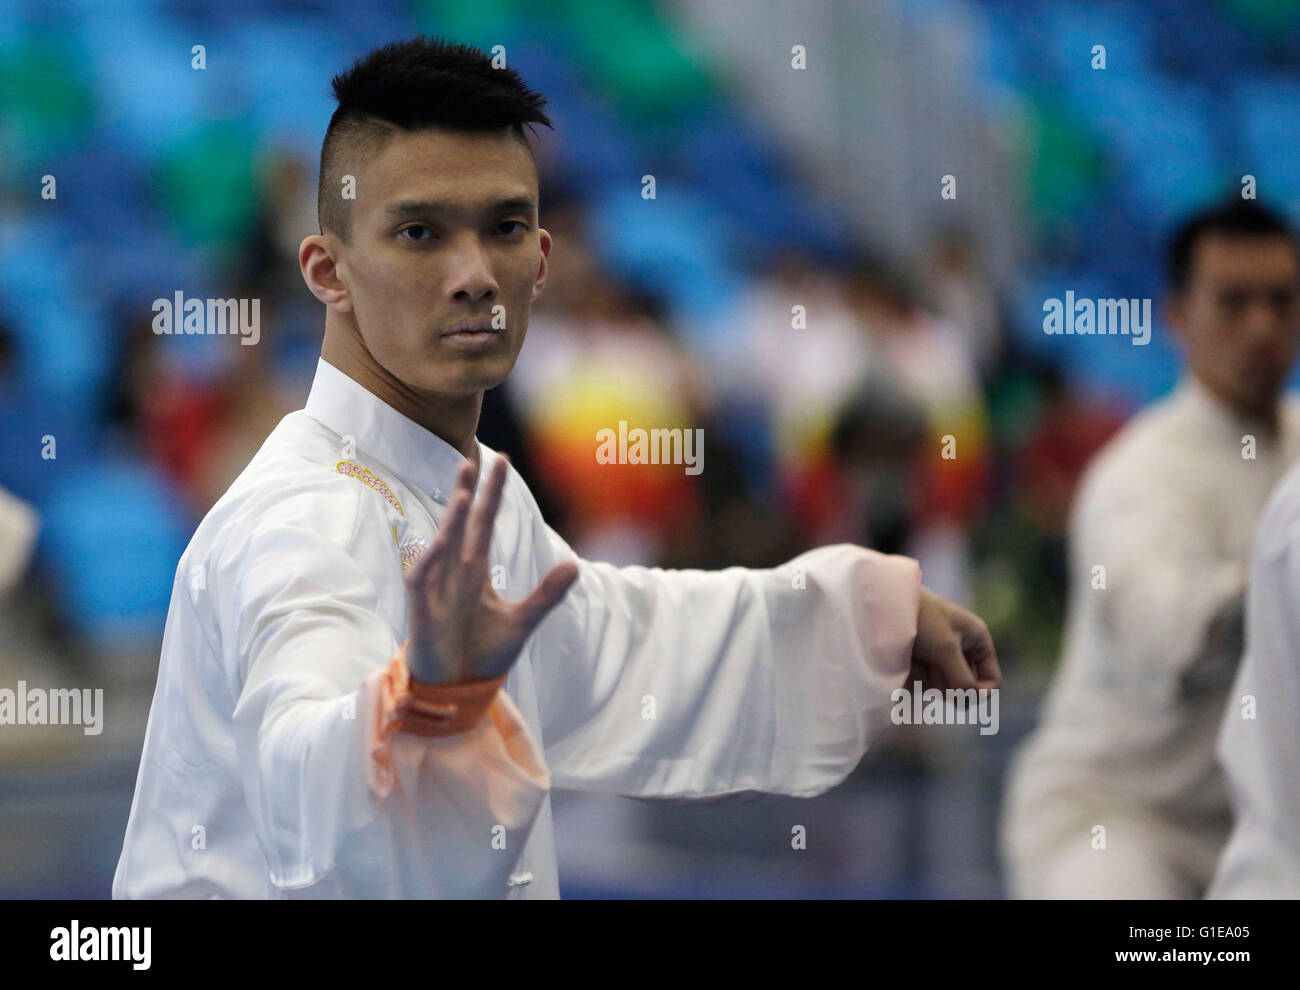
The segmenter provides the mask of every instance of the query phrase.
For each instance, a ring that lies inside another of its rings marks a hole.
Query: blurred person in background
[[[295,405],[288,387],[276,377],[270,345],[228,347],[221,360],[197,374],[178,359],[170,344],[177,339],[157,335],[147,318],[125,323],[124,346],[117,359],[116,390],[111,403],[111,415],[184,496],[188,511],[196,519],[201,518],[233,481],[270,432]],[[272,299],[260,299],[261,325],[275,325],[276,313]]]
[[[757,278],[737,304],[733,315],[735,336],[716,378],[719,388],[756,399],[765,406],[773,438],[777,469],[783,489],[792,490],[826,461],[837,416],[873,365],[871,342],[863,326],[845,305],[836,274],[798,251],[788,251],[778,258],[770,275]]]
[[[310,166],[297,155],[287,151],[275,151],[268,156],[260,172],[260,207],[237,263],[239,281],[250,285],[258,296],[290,300],[299,299],[300,276],[297,264],[297,252],[303,231],[312,229],[315,224],[316,190]]]
[[[207,455],[195,464],[192,479],[193,496],[201,514],[214,505],[235,480],[283,417],[294,410],[298,399],[281,378],[273,360],[273,346],[241,346],[230,348],[232,357],[220,379],[219,386],[222,405],[218,429],[213,433]],[[274,299],[263,298],[260,317],[264,327],[278,327],[281,322]]]
[[[1012,761],[1000,837],[1011,893],[1023,898],[1195,898],[1203,896],[1231,826],[1228,797],[1213,749],[1241,651],[1243,606],[1250,544],[1270,491],[1300,449],[1300,406],[1282,393],[1300,342],[1300,260],[1294,235],[1281,219],[1252,202],[1236,200],[1188,219],[1169,244],[1167,319],[1186,352],[1186,375],[1173,394],[1138,414],[1101,452],[1085,473],[1072,513],[1069,598],[1063,663],[1045,703],[1040,726]]]
[[[1023,545],[1032,556],[1032,574],[1041,578],[1032,585],[1033,602],[1024,602],[1024,611],[1032,607],[1053,617],[1051,654],[1060,647],[1056,641],[1068,591],[1068,533],[1071,502],[1088,464],[1125,423],[1124,410],[1108,401],[1072,389],[1058,369],[1045,367],[1036,371],[1037,400],[1028,434],[1008,452],[1010,479],[1005,495],[1027,539]],[[1019,533],[1000,531],[996,537],[1005,543],[1018,542]]]
[[[821,470],[808,473],[806,483],[797,494],[797,515],[810,525],[814,543],[859,542],[901,554],[910,543],[913,507],[918,500],[928,433],[924,410],[903,395],[889,378],[879,374],[866,379],[840,413],[831,434],[830,453]]]
[[[955,601],[971,601],[969,525],[984,510],[989,477],[989,452],[986,409],[974,356],[965,330],[926,310],[912,281],[888,265],[868,258],[858,263],[845,282],[845,294],[851,313],[868,329],[879,372],[891,378],[901,395],[923,413],[927,433],[918,462],[919,473],[906,554],[919,560],[930,584]]]
[[[998,296],[987,273],[980,265],[975,241],[967,231],[954,227],[943,231],[931,245],[927,269],[938,316],[949,325],[959,330],[979,377],[986,380],[992,376],[1003,355],[1002,325]]]
[[[836,446],[836,430],[847,406],[852,404],[875,365],[868,331],[845,304],[839,273],[800,250],[786,249],[769,268],[758,270],[726,319],[711,357],[710,382],[715,391],[715,410],[726,415],[728,426],[710,433],[709,437],[743,443],[760,463],[758,484],[738,484],[715,504],[722,518],[719,530],[734,547],[743,541],[751,544],[750,554],[785,557],[781,548],[816,544],[825,533],[862,532],[858,505],[845,505],[847,477],[839,473],[843,448]]]
[[[578,553],[620,564],[663,564],[673,543],[694,526],[701,510],[699,489],[681,464],[602,464],[593,454],[599,430],[619,431],[620,419],[628,429],[675,428],[694,430],[708,400],[688,354],[668,330],[654,301],[631,291],[603,269],[586,248],[577,211],[561,212],[555,242],[561,258],[571,248],[574,256],[557,263],[558,300],[538,309],[521,361],[508,384],[520,413],[537,479],[563,503],[563,520]]]

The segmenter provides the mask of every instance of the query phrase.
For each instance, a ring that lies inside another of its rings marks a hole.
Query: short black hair
[[[1180,293],[1188,286],[1196,244],[1205,236],[1213,234],[1246,238],[1282,237],[1289,239],[1300,255],[1300,244],[1294,231],[1283,217],[1253,200],[1242,199],[1239,195],[1234,195],[1219,204],[1197,213],[1182,223],[1169,239],[1166,261],[1168,285],[1173,292]]]
[[[347,242],[351,235],[349,211],[342,197],[342,176],[356,169],[357,162],[378,150],[394,132],[439,128],[468,132],[491,132],[509,127],[532,152],[523,126],[530,123],[554,128],[543,110],[547,99],[530,89],[514,69],[494,66],[492,57],[475,47],[421,36],[412,40],[391,44],[370,52],[332,80],[333,95],[338,102],[322,142],[317,217],[322,232],[331,231]]]

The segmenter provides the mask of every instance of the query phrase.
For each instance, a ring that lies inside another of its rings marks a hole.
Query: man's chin
[[[440,363],[425,379],[431,382],[430,390],[446,394],[470,394],[484,391],[502,384],[508,377],[514,362],[503,360],[499,356],[493,359],[461,360]]]

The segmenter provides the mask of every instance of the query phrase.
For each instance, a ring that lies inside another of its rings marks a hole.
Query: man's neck
[[[321,356],[326,362],[356,381],[381,400],[453,447],[473,463],[478,465],[479,453],[476,435],[482,404],[483,392],[455,395],[418,390],[403,382],[378,363],[370,353],[354,326],[345,325],[331,313],[327,313]]]
[[[1247,405],[1227,395],[1220,393],[1199,376],[1194,376],[1199,387],[1216,403],[1226,411],[1245,421],[1253,430],[1270,439],[1275,439],[1280,429],[1281,417],[1281,396],[1274,396],[1270,399]]]

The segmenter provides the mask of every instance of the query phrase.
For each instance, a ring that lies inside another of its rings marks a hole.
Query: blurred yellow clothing
[[[528,353],[512,380],[524,406],[525,426],[543,482],[562,500],[570,514],[569,523],[579,530],[630,518],[656,528],[681,525],[694,504],[694,489],[683,464],[601,463],[597,456],[601,430],[638,429],[690,429],[693,425],[688,384],[677,353],[655,325],[647,321],[616,325],[588,324],[577,329],[544,323],[529,330]]]

